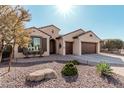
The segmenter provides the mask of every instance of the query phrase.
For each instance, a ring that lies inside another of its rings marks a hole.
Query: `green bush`
[[[73,63],[67,63],[63,68],[61,72],[63,74],[61,75],[68,76],[74,76],[78,74],[78,71],[76,67]]]
[[[112,68],[111,70],[110,65],[104,62],[98,64],[97,64],[96,68],[97,66],[97,71],[100,75],[107,76],[111,76],[112,74]]]
[[[80,63],[76,60],[72,60],[67,62],[68,63],[73,63],[75,65],[79,65]]]

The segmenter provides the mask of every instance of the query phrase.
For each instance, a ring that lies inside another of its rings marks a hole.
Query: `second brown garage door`
[[[66,45],[66,52],[65,50],[66,54],[73,54],[73,42],[66,42],[65,47]]]
[[[81,45],[82,53],[83,54],[87,53],[86,54],[96,53],[96,43],[84,42],[83,41]]]

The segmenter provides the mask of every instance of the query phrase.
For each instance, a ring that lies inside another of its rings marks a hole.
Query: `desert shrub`
[[[102,63],[97,64],[96,69],[97,67],[97,71],[100,75],[107,76],[111,76],[112,74],[112,68],[111,70],[110,65],[104,62],[100,62]]]
[[[67,62],[68,63],[73,63],[75,65],[79,65],[80,63],[76,60],[72,60]]]
[[[73,63],[67,63],[63,68],[61,72],[63,74],[61,75],[68,76],[74,76],[78,74],[78,71],[76,67]]]

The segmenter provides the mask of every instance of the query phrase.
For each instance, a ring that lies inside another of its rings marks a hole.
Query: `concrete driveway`
[[[88,63],[88,64],[92,64],[101,63],[99,62],[104,61],[110,64],[110,65],[123,66],[124,66],[124,56],[119,56],[111,54],[102,53],[98,54],[87,54],[79,56],[75,56],[77,60],[79,60],[81,63],[81,59],[83,63],[84,61]]]
[[[71,55],[64,55],[66,56],[58,55],[52,55],[44,57],[33,58],[19,59],[15,60],[20,63],[21,62],[22,63],[33,62],[37,62],[52,61],[66,61],[73,60],[77,60],[81,63],[91,64],[92,65],[97,65],[95,64],[102,62],[100,61],[104,61],[112,65],[119,66],[124,66],[124,56],[118,56],[110,54],[101,53],[99,54],[87,54],[79,56]]]

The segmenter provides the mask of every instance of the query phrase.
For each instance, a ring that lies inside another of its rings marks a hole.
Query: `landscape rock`
[[[31,81],[39,81],[47,79],[56,79],[57,77],[57,76],[56,72],[52,69],[46,68],[48,69],[38,70],[36,71],[31,73],[27,76],[26,80]]]

